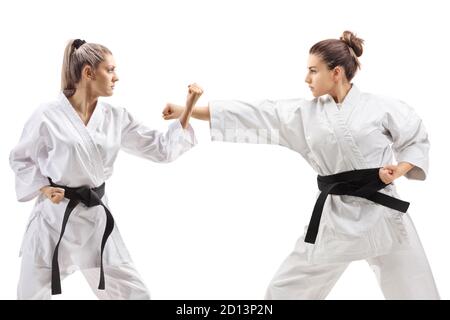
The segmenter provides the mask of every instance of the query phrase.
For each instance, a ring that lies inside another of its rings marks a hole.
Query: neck
[[[97,103],[98,97],[93,95],[85,89],[77,89],[74,95],[68,98],[68,99],[73,107],[75,108],[78,113],[85,115],[89,115],[94,109]]]
[[[342,103],[348,93],[352,87],[352,86],[353,85],[348,82],[344,82],[346,83],[341,83],[337,85],[333,92],[330,94],[333,98],[336,103]]]

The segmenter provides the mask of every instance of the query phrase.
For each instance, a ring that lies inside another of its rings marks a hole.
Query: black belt
[[[379,177],[379,168],[373,168],[371,169],[366,169],[342,172],[334,175],[322,176],[318,175],[317,180],[319,189],[321,192],[315,204],[311,218],[305,238],[305,242],[314,244],[317,236],[323,209],[326,199],[329,194],[338,195],[347,195],[359,197],[367,199],[379,204],[405,213],[409,207],[409,203],[382,193],[377,191],[387,186]]]
[[[101,200],[105,192],[105,183],[98,187],[94,188],[84,187],[72,188],[55,184],[50,178],[48,178],[51,186],[61,188],[65,190],[64,197],[70,200],[65,211],[62,225],[59,239],[54,250],[52,262],[52,294],[61,294],[61,289],[60,274],[58,260],[58,249],[62,238],[70,215],[74,208],[81,202],[88,207],[92,207],[100,205],[104,208],[107,217],[106,224],[101,244],[100,269],[100,279],[98,289],[103,290],[105,289],[105,284],[103,264],[103,253],[106,242],[114,227],[114,220],[112,215],[108,209]]]

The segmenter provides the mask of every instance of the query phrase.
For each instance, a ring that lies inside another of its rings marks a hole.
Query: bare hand
[[[403,174],[399,169],[397,165],[387,165],[382,168],[380,168],[379,173],[380,178],[385,184],[389,184],[393,182],[394,180],[403,175]]]
[[[181,115],[183,112],[185,108],[182,106],[170,103],[167,103],[162,113],[162,115],[165,120],[178,119]]]
[[[40,189],[41,192],[55,204],[59,204],[60,202],[64,197],[65,190],[61,188],[57,188],[49,186],[47,186]]]

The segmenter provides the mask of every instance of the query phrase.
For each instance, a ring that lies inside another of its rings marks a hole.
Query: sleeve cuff
[[[40,194],[40,189],[45,186],[49,186],[49,182],[47,178],[43,177],[38,180],[34,181],[32,185],[22,186],[19,184],[21,183],[16,181],[16,196],[18,201],[20,202],[24,202],[29,201],[33,199]]]
[[[223,107],[221,102],[219,101],[211,101],[210,103],[209,101],[210,121],[210,131],[211,141],[225,141],[224,132],[225,129],[224,120],[225,117],[221,116],[223,112]]]
[[[174,132],[178,132],[182,138],[182,139],[188,143],[193,146],[197,144],[197,141],[193,127],[189,123],[187,128],[185,130],[182,126],[180,121],[178,120],[175,121],[169,125],[169,131]]]
[[[414,165],[414,167],[404,175],[407,179],[414,180],[418,180],[422,181],[426,179],[428,174],[428,160],[415,160],[409,159],[401,158],[397,160],[398,163],[403,162],[407,162],[413,165]]]

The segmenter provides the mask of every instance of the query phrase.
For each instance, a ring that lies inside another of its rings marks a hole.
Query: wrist
[[[407,173],[409,171],[415,166],[407,162],[402,162],[398,164],[398,166],[400,170],[401,175],[403,175]]]

